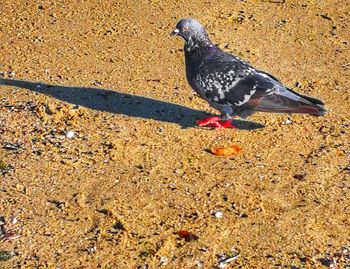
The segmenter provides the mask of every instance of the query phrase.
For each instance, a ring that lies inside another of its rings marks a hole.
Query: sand
[[[16,228],[12,232],[20,236],[0,241],[0,251],[11,251],[16,255],[7,261],[0,261],[0,268],[212,268],[223,265],[222,261],[231,257],[225,268],[350,268],[350,262],[350,93],[349,89],[350,71],[350,2],[337,0],[309,1],[158,1],[154,0],[144,1],[32,1],[6,0],[0,2],[0,143],[0,215],[6,219],[6,229]],[[323,117],[258,113],[244,121],[236,120],[237,129],[216,130],[196,127],[195,120],[215,111],[193,93],[186,81],[184,71],[183,41],[168,35],[181,17],[195,17],[206,26],[213,41],[225,50],[235,54],[259,68],[275,75],[287,85],[302,93],[322,99],[329,113]],[[219,157],[210,153],[210,147],[239,145],[243,151],[234,157]],[[177,233],[182,229],[192,234],[187,241]]]

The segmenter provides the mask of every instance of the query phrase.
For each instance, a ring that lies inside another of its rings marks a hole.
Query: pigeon
[[[268,73],[253,67],[238,57],[224,51],[219,48],[212,42],[203,26],[195,19],[187,18],[189,19],[181,19],[171,33],[171,36],[179,36],[183,38],[185,43],[184,48],[186,71],[186,76],[189,84],[200,97],[207,101],[210,105],[222,114],[219,116],[214,116],[201,120],[197,120],[197,124],[201,126],[216,127],[217,129],[228,128],[236,128],[231,122],[234,117],[238,116],[244,119],[256,112],[287,113],[300,113],[318,116],[324,115],[326,111],[323,102],[315,98],[303,95],[283,85],[279,79]]]

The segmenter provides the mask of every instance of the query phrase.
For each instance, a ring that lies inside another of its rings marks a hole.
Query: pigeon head
[[[187,19],[181,19],[177,24],[174,30],[172,31],[171,36],[181,36],[185,41],[186,45],[188,49],[189,50],[193,48],[206,46],[212,44],[208,37],[208,35],[205,29],[198,21],[194,19],[189,18]]]

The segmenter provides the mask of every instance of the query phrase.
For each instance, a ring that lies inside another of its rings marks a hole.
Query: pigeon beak
[[[171,32],[170,36],[175,36],[179,34],[179,30],[176,28]]]

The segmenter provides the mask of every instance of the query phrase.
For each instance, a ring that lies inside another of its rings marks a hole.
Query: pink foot
[[[196,120],[197,124],[200,126],[214,127],[217,129],[232,128],[236,128],[233,124],[232,126],[231,120],[220,121],[220,117],[216,116],[212,117],[206,118],[202,120]]]

